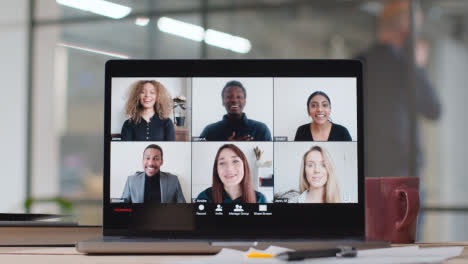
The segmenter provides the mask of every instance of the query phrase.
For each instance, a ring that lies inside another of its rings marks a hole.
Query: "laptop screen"
[[[358,107],[358,72],[343,74],[331,72],[324,74],[319,72],[290,74],[265,71],[235,75],[220,68],[216,72],[200,71],[161,72],[148,70],[136,71],[138,61],[116,61],[120,64],[118,73],[113,72],[108,63],[106,71],[106,113],[105,194],[104,229],[122,229],[148,233],[166,231],[190,231],[195,234],[215,234],[215,228],[207,223],[217,223],[219,234],[225,233],[222,226],[253,228],[263,223],[272,226],[297,215],[316,217],[320,212],[328,212],[332,215],[359,207],[363,197],[359,195],[360,163],[360,111]],[[324,220],[310,220],[317,223],[326,222],[327,213]],[[144,61],[154,64],[158,61]]]

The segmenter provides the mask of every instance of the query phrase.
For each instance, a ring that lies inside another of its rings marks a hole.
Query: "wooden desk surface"
[[[148,263],[155,264],[178,260],[189,260],[195,258],[200,258],[204,256],[180,255],[107,255],[101,256],[91,255],[82,255],[74,251],[74,248],[52,248],[30,247],[0,247],[0,263],[10,263],[45,264],[64,263],[68,264],[83,263],[107,263],[111,264],[118,263]],[[468,242],[451,243],[426,243],[418,244],[422,247],[458,246],[464,246],[465,248],[462,254],[458,257],[446,261],[443,263],[452,264],[460,264],[464,263],[468,264]],[[42,249],[47,251],[47,254],[36,252]],[[394,245],[398,247],[403,245]]]
[[[31,250],[32,248],[0,248],[0,263],[31,264],[53,264],[58,263],[62,264],[101,263],[111,264],[120,263],[152,263],[150,264],[167,263],[168,261],[183,260],[187,260],[195,258],[199,258],[202,256],[184,256],[156,255],[101,255],[103,256],[95,255],[85,255],[81,254],[73,255],[47,255],[29,254],[7,253],[5,252],[11,252],[17,250],[21,251],[26,250]],[[33,248],[35,249],[45,249],[43,248]]]

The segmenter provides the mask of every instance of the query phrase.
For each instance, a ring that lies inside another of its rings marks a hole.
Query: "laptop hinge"
[[[223,247],[244,247],[248,246],[250,247],[259,245],[257,241],[217,241],[215,242],[209,242],[210,246]]]

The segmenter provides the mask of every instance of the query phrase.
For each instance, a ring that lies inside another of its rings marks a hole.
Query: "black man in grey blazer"
[[[160,171],[160,168],[163,163],[163,152],[160,146],[152,144],[145,148],[143,155],[143,172],[138,172],[128,177],[123,192],[122,197],[126,202],[133,203],[184,203],[186,202],[177,176],[167,172]]]

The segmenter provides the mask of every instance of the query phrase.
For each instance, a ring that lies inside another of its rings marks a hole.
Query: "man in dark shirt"
[[[159,172],[152,176],[150,176],[145,173],[144,194],[144,202],[147,203],[161,203],[161,199],[160,180],[160,172]]]
[[[185,203],[185,199],[177,176],[159,170],[163,163],[163,152],[160,146],[152,144],[145,148],[143,155],[143,162],[144,172],[137,172],[133,175],[128,177],[123,192],[122,197],[126,202],[135,203]]]
[[[224,87],[221,94],[223,102],[223,105],[226,109],[227,113],[221,121],[211,124],[205,127],[199,138],[203,138],[208,141],[272,141],[271,134],[267,126],[261,122],[249,119],[243,111],[246,103],[246,91],[243,85],[238,81],[230,81]]]

